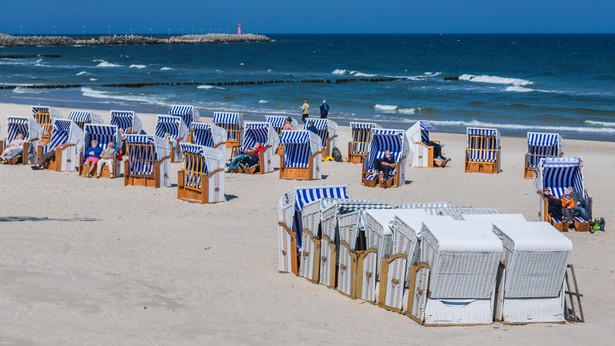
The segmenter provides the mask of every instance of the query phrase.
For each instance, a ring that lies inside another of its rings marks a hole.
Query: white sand
[[[449,200],[458,206],[492,207],[506,213],[522,213],[529,221],[535,218],[536,199],[532,181],[522,179],[525,138],[502,138],[502,172],[496,175],[463,173],[464,135],[433,133],[445,143],[444,153],[453,159],[445,169],[408,169],[406,178],[412,182],[398,189],[374,189],[360,186],[360,165],[330,162],[323,164],[324,180],[307,182],[278,180],[278,173],[257,176],[227,174],[225,184],[229,202],[213,205],[192,204],[176,199],[176,188],[123,187],[123,180],[85,179],[74,173],[36,172],[27,167],[0,165],[0,217],[15,216],[67,219],[0,223],[0,344],[107,344],[128,345],[151,344],[284,344],[291,341],[300,344],[342,343],[347,344],[421,343],[432,344],[521,344],[610,344],[615,336],[614,246],[610,223],[615,222],[614,205],[615,143],[564,140],[565,155],[583,157],[586,187],[594,201],[594,215],[607,218],[607,233],[594,234],[573,232],[566,234],[575,244],[572,259],[582,293],[586,324],[504,326],[425,328],[406,317],[357,300],[350,300],[339,293],[296,276],[277,273],[276,203],[281,194],[297,186],[348,184],[351,197],[391,203]],[[27,105],[0,104],[1,139],[6,137],[5,115],[31,115]],[[155,116],[140,114],[146,132],[153,133]],[[350,135],[348,128],[342,128],[339,147],[344,151]],[[173,164],[171,180],[175,183],[180,164]],[[98,111],[108,120],[108,111]],[[77,221],[90,217],[96,221]]]

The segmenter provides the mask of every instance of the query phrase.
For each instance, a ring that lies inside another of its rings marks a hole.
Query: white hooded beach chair
[[[153,187],[158,188],[162,185],[167,187],[171,186],[169,175],[170,155],[170,149],[168,141],[157,136],[147,135],[126,135],[126,142],[128,155],[124,157],[124,185]]]
[[[468,127],[466,131],[467,135],[467,145],[465,157],[465,172],[478,173],[500,173],[501,157],[500,134],[497,129],[487,128],[478,128]]]
[[[103,119],[101,115],[85,110],[71,110],[69,113],[68,119],[73,120],[83,131],[85,124],[103,124]]]
[[[481,221],[432,220],[424,220],[421,235],[421,263],[411,268],[410,293],[412,297],[407,308],[410,317],[422,325],[460,325],[489,324],[493,322],[493,313],[495,306],[495,295],[498,267],[502,254],[502,242],[493,232],[491,222]]]
[[[172,163],[179,162],[182,160],[182,154],[179,142],[186,141],[189,133],[187,126],[181,118],[177,116],[167,115],[157,115],[155,131],[155,135],[162,138],[165,138],[165,134],[169,134],[170,159]]]
[[[413,153],[413,158],[412,167],[426,168],[443,167],[449,162],[445,160],[436,159],[434,156],[434,147],[426,143],[435,142],[439,144],[441,142],[437,140],[431,140],[429,132],[434,128],[429,121],[419,120],[407,131],[407,135],[410,139],[410,148]]]
[[[566,231],[568,225],[564,223],[560,220],[548,214],[548,201],[543,195],[544,188],[550,188],[552,195],[556,198],[561,199],[569,187],[573,187],[575,192],[586,195],[584,196],[589,199],[590,210],[587,212],[592,213],[592,199],[585,190],[582,159],[577,157],[563,157],[559,158],[544,158],[539,161],[534,179],[534,185],[537,195],[537,221],[546,221],[550,223],[560,231]],[[576,230],[589,231],[589,223],[582,219],[581,217],[575,216],[574,220]]]
[[[351,132],[351,140],[348,144],[348,162],[353,163],[363,163],[363,162],[367,156],[369,144],[371,139],[371,128],[381,128],[378,124],[374,123],[354,122],[350,122]]]
[[[42,129],[42,134],[40,138],[40,145],[44,145],[49,143],[53,129],[53,120],[62,118],[61,112],[57,109],[52,107],[46,106],[32,106],[31,109],[32,115],[33,117]]]
[[[79,152],[83,149],[84,141],[84,132],[78,127],[76,123],[71,120],[65,119],[55,119],[53,122],[53,130],[48,144],[38,146],[37,157],[37,161],[44,154],[52,150],[56,150],[55,159],[48,162],[45,168],[54,170],[58,172],[66,171],[71,172],[78,171],[79,167]],[[58,147],[66,143],[69,145],[62,149]]]
[[[431,215],[440,215],[441,210],[444,208],[451,208],[453,207],[451,202],[418,202],[414,203],[405,203],[401,204],[396,207],[398,209],[420,209],[426,212]]]
[[[244,116],[238,113],[224,112],[214,112],[213,122],[214,124],[221,127],[225,129],[227,133],[226,148],[235,148],[240,146],[241,142],[241,134],[243,130],[244,126]]]
[[[565,323],[564,304],[564,281],[569,258],[573,247],[571,241],[546,222],[502,221],[494,221],[493,230],[503,243],[503,249],[502,262],[504,267],[500,282],[500,287],[496,311],[496,319],[508,324],[540,323],[544,322]]]
[[[35,119],[31,118],[14,116],[6,116],[7,135],[6,139],[0,142],[0,151],[4,150],[13,140],[17,138],[18,133],[22,134],[25,141],[22,146],[22,153],[8,162],[10,164],[15,164],[19,162],[25,165],[36,162],[36,152],[42,133],[42,129],[38,124]]]
[[[451,217],[456,220],[465,220],[466,215],[498,214],[497,210],[490,208],[483,208],[461,207],[454,207],[450,208],[440,208],[440,215],[447,215]]]
[[[253,174],[257,171],[262,174],[269,173],[274,171],[272,160],[273,155],[279,144],[279,137],[273,128],[272,125],[266,122],[246,122],[242,137],[241,147],[239,148],[239,152],[242,152],[248,148],[253,147],[257,141],[258,142],[267,149],[259,154],[259,160],[257,165],[240,170],[240,172]]]
[[[110,110],[110,124],[118,126],[119,129],[126,131],[129,127],[132,129],[131,134],[141,134],[142,128],[142,123],[140,119],[137,114],[133,111],[117,110]]]
[[[225,155],[219,150],[199,145],[187,143],[180,143],[181,149],[184,154],[183,169],[178,172],[178,190],[177,195],[179,199],[191,202],[204,203],[216,203],[225,201],[224,184]]]
[[[363,163],[362,180],[362,184],[369,187],[374,187],[378,186],[387,187],[399,187],[405,183],[406,160],[409,149],[409,144],[406,136],[403,130],[384,129],[374,128],[371,131],[371,141],[369,145],[368,154],[366,159]],[[397,167],[391,171],[389,177],[383,177],[381,172],[379,173],[375,167],[375,161],[384,157],[386,150],[390,150],[392,156],[397,163]],[[384,178],[386,182],[384,186],[379,182]]]
[[[85,124],[84,129],[84,148],[87,149],[93,140],[97,140],[98,144],[103,150],[107,148],[110,142],[114,142],[115,153],[119,149],[121,142],[121,137],[118,126],[113,125],[91,124]],[[82,176],[86,176],[88,172],[86,172],[85,157],[82,152],[79,164],[80,164],[79,173]],[[115,154],[113,158],[114,172],[113,177],[119,177],[120,163]],[[107,166],[103,166],[101,172],[101,177],[106,178],[111,177],[110,171]]]
[[[301,243],[301,254],[299,272],[299,276],[303,277],[314,283],[318,283],[320,276],[320,251],[321,247],[319,231],[320,231],[320,208],[321,200],[317,200],[303,206],[301,213],[302,220]]]
[[[303,227],[302,222],[302,210],[305,205],[324,198],[348,198],[347,189],[346,185],[339,186],[307,187],[296,188],[284,194],[280,199],[278,205],[278,234],[279,256],[279,272],[292,272],[298,275],[300,266],[299,259]]]
[[[188,138],[188,142],[194,144],[213,148],[219,150],[226,156],[226,144],[227,134],[225,129],[216,125],[192,122],[190,129],[190,133]]]
[[[338,127],[337,123],[329,119],[308,119],[308,124],[311,120],[318,131],[318,135],[321,140],[322,152],[323,156],[330,156],[332,151],[332,147],[337,147]]]
[[[169,109],[168,114],[173,116],[177,116],[181,118],[187,128],[190,128],[192,123],[200,120],[200,114],[198,110],[194,106],[190,105],[172,105]]]
[[[529,179],[533,178],[540,159],[550,157],[560,157],[563,155],[562,146],[563,141],[561,136],[556,133],[543,133],[527,132],[528,153],[525,155],[524,174],[524,178]]]
[[[284,153],[280,155],[280,179],[315,180],[321,179],[321,161],[322,155],[320,138],[315,134],[309,131],[303,130],[295,130],[293,131],[283,131],[281,142],[284,147]]]

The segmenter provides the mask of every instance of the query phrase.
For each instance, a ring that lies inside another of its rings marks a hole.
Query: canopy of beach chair
[[[276,132],[279,134],[281,134],[284,125],[288,118],[287,116],[265,116],[265,121],[271,124]],[[291,117],[291,124],[293,127],[293,129],[297,129],[298,124],[297,120]]]
[[[119,149],[119,146],[121,141],[121,137],[119,129],[116,125],[90,124],[85,124],[84,129],[84,146],[89,146],[92,140],[96,140],[98,142],[99,146],[106,150],[109,142],[114,142],[115,150]]]
[[[52,107],[46,106],[32,106],[31,108],[32,116],[35,117],[37,112],[38,113],[48,113],[52,116],[52,120],[58,118],[62,118],[62,115],[60,110]]]
[[[225,129],[216,125],[200,123],[194,123],[194,121],[191,125],[192,135],[192,142],[195,144],[213,148],[226,141],[227,135]],[[224,146],[220,146],[220,150],[226,151]]]
[[[303,130],[297,130],[293,131],[283,131],[280,141],[284,146],[284,166],[287,167],[308,168],[309,164],[309,157],[322,149],[320,138],[315,134],[309,131]]]
[[[125,130],[129,127],[132,127],[132,134],[140,134],[142,130],[142,123],[140,119],[137,114],[133,111],[111,110],[110,113],[110,124],[118,126],[118,128]]]
[[[328,138],[330,141],[331,148],[337,146],[336,142],[338,131],[338,125],[333,121],[329,119],[308,119],[308,124],[310,121],[314,122],[314,126],[318,129],[318,135],[320,138],[322,147],[326,147]]]
[[[76,146],[79,151],[83,145],[84,133],[74,121],[67,119],[55,119],[53,122],[53,130],[50,142],[43,147],[43,154],[48,152],[65,143],[72,144]]]
[[[18,133],[22,133],[24,137],[24,140],[30,141],[40,139],[42,134],[41,132],[41,128],[36,121],[32,118],[23,117],[15,116],[7,116],[6,120],[7,126],[7,139],[6,143],[8,144],[16,138]]]
[[[190,128],[191,124],[196,121],[199,121],[200,117],[199,111],[194,106],[190,105],[172,105],[169,109],[168,114],[174,116],[178,116],[182,119],[186,126],[186,127]]]
[[[273,127],[270,123],[264,122],[246,122],[242,138],[241,151],[254,146],[256,142],[258,142],[265,146],[270,146],[274,151],[277,147],[279,142],[279,135],[275,131]]]
[[[544,188],[550,188],[552,194],[557,198],[562,198],[568,187],[572,186],[576,192],[583,193],[585,189],[584,184],[584,179],[582,169],[583,164],[581,158],[575,157],[562,157],[560,158],[544,158],[539,161],[537,168],[537,172],[534,183],[536,191],[542,192]]]
[[[89,123],[96,124],[101,124],[103,121],[103,117],[98,114],[85,110],[71,110],[69,113],[68,119],[72,120],[82,129],[84,129],[84,125]]]
[[[546,157],[559,157],[562,152],[562,137],[556,133],[545,133],[527,132],[528,154],[528,167],[536,167],[540,159]]]
[[[176,116],[166,115],[157,115],[155,133],[156,136],[164,138],[164,134],[168,133],[170,138],[173,140],[179,139],[184,141],[188,135],[188,129],[184,123],[182,119]]]

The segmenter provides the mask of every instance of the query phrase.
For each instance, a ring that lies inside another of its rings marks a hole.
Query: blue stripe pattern
[[[467,144],[469,149],[475,149],[473,150],[469,150],[469,161],[476,162],[495,162],[497,159],[497,151],[499,148],[499,132],[497,129],[481,128],[473,128],[467,127]],[[473,136],[483,136],[480,139]]]
[[[310,166],[308,160],[311,153],[311,149],[310,132],[305,130],[296,130],[294,131],[283,131],[280,141],[284,146],[284,166],[294,168],[306,168]]]
[[[192,105],[174,105],[170,107],[168,114],[174,116],[179,116],[183,120],[187,127],[190,127],[193,121],[196,120],[196,113]]]
[[[324,148],[326,145],[327,140],[329,137],[329,126],[328,119],[312,119],[308,121],[312,121],[314,122],[314,126],[317,128],[319,137],[321,138],[321,144]]]
[[[243,128],[243,117],[238,113],[215,112],[214,114],[213,121],[215,125],[225,128],[227,131],[227,139],[232,140],[238,140],[238,132],[234,132]]]
[[[276,130],[281,129],[286,121],[287,117],[283,116],[266,116],[265,119],[265,121],[271,124]]]
[[[195,188],[201,188],[202,175],[194,172],[201,172],[199,173],[209,174],[209,171],[205,157],[200,161],[200,165],[196,160],[192,160],[187,157],[184,163],[185,167],[184,176],[184,185]],[[179,144],[182,152],[186,152],[200,155],[204,157],[204,146],[183,142]]]
[[[154,136],[148,135],[126,135],[126,141],[127,145],[132,144],[148,144],[150,146],[138,147],[138,150],[128,150],[129,154],[129,170],[131,175],[150,175],[154,173],[154,162],[158,160],[158,156],[156,150],[156,144]]]
[[[584,189],[584,182],[582,170],[582,160],[577,157],[565,157],[561,158],[544,158],[539,161],[539,171],[542,177],[542,188],[550,188],[553,195],[557,198],[562,198],[568,187],[572,186],[576,192],[583,193]]]
[[[50,142],[43,147],[43,154],[44,154],[67,142],[69,138],[71,126],[72,121],[67,119],[55,119],[53,122],[53,131],[51,137]]]
[[[159,137],[164,138],[165,133],[169,134],[170,138],[174,140],[178,138],[181,125],[182,125],[182,119],[176,116],[170,116],[158,115],[157,120],[155,132],[155,135]]]
[[[111,111],[111,115],[110,124],[118,126],[118,128],[125,130],[129,127],[133,127],[133,121],[135,113],[132,111]]]
[[[561,150],[561,136],[556,133],[540,133],[528,132],[527,137],[528,147],[529,161],[528,163],[529,167],[536,167],[536,166],[541,158],[550,157],[559,157]]]
[[[118,151],[117,150],[119,146],[120,136],[118,127],[114,125],[90,124],[85,124],[84,129],[84,147],[87,149],[90,145],[92,140],[96,140],[102,149],[107,149],[109,142],[114,142],[114,151]],[[83,158],[83,163],[85,160],[85,155]]]
[[[325,198],[348,198],[347,186],[333,186],[331,187],[320,187],[300,188],[296,188],[296,195],[295,210],[300,212],[304,205],[308,204],[320,199]]]
[[[210,125],[201,123],[191,123],[192,132],[193,136],[192,135],[192,140],[194,144],[200,145],[208,147],[214,147],[215,145]]]
[[[374,166],[374,161],[380,159],[384,156],[387,149],[391,151],[391,156],[398,162],[403,154],[404,144],[404,138],[405,134],[403,130],[394,130],[373,128],[371,134],[371,140],[368,155],[364,163],[364,172],[373,172],[374,174],[367,175],[365,179],[375,179],[377,175]],[[396,174],[395,170],[391,170],[391,174]]]
[[[24,117],[17,117],[7,116],[7,140],[6,145],[7,145],[16,138],[18,133],[22,133],[26,141],[30,140],[30,126],[29,119]]]
[[[421,140],[423,143],[427,143],[430,141],[429,138],[429,132],[433,127],[430,122],[424,121],[420,121],[421,136]]]
[[[270,124],[268,123],[249,123],[245,126],[241,149],[242,151],[246,149],[254,146],[257,141],[263,145],[267,145],[268,141],[269,128]]]
[[[68,118],[76,123],[88,123],[92,121],[91,116],[91,112],[87,111],[80,111],[72,110],[74,111],[70,111],[69,116]]]
[[[32,116],[35,117],[36,113],[51,113],[50,108],[51,107],[43,106],[32,106],[31,110],[32,112]]]

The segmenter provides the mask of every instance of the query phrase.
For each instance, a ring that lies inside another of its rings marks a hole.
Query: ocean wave
[[[219,87],[211,85],[200,85],[196,87],[199,89],[204,89],[208,90],[209,89],[216,89],[225,90],[225,88],[221,87]]]
[[[386,113],[396,113],[398,109],[398,106],[396,105],[387,105],[375,104],[373,108],[376,110],[382,111]]]
[[[173,68],[169,67],[163,67],[159,70],[164,71],[173,70]]]
[[[81,87],[82,96],[87,97],[101,99],[107,99],[125,101],[138,102],[147,104],[164,106],[168,106],[171,104],[161,101],[165,100],[158,95],[149,96],[141,95],[129,95],[123,94],[116,92],[112,92],[97,90],[87,87]]]
[[[606,127],[615,127],[615,122],[594,121],[592,121],[594,120],[585,120],[585,123],[592,125],[594,125]]]
[[[502,77],[498,76],[478,75],[462,74],[464,75],[459,76],[459,79],[462,80],[481,83],[500,84],[508,84],[520,86],[524,86],[529,85],[534,83],[523,79]]]
[[[259,100],[258,103],[260,104],[264,104],[270,102],[266,100]]]
[[[561,132],[595,133],[611,133],[615,134],[615,128],[606,128],[570,126],[554,126],[534,125],[512,124],[501,124],[477,121],[478,120],[466,121],[447,121],[429,120],[431,124],[438,126],[475,127],[485,127],[501,129],[520,130],[538,130],[542,132],[546,131]],[[414,122],[420,119],[410,119],[406,122]]]
[[[128,67],[130,68],[134,68],[141,69],[146,68],[146,65],[132,64]]]
[[[99,79],[93,78],[89,78],[90,81],[96,81]]]
[[[122,65],[111,63],[104,60],[96,59],[92,61],[95,62],[99,62],[99,64],[95,66],[100,67],[106,68],[115,67],[121,67]]]
[[[423,75],[427,77],[434,77],[438,76],[442,74],[442,72],[424,72]]]
[[[377,104],[373,106],[375,110],[390,114],[393,113],[404,114],[409,115],[423,113],[429,112],[430,108],[424,109],[426,108],[414,107],[407,107],[395,105],[387,105]]]
[[[84,71],[80,71],[82,72],[78,72],[76,75],[76,76],[87,75],[91,75],[91,73]]]
[[[23,87],[18,87],[12,90],[13,93],[22,94],[39,94],[46,93],[49,91],[45,89],[35,89]]]
[[[512,85],[514,86],[510,86],[506,87],[505,91],[510,92],[522,92],[520,93],[532,92],[536,91],[535,89],[523,87],[518,85]]]

